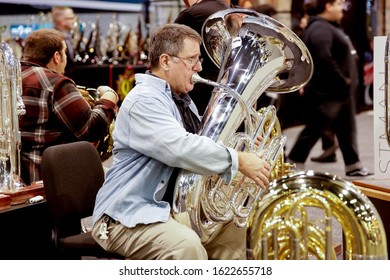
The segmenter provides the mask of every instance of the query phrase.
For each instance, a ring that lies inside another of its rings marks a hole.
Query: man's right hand
[[[108,86],[99,86],[97,89],[100,94],[101,98],[101,99],[105,99],[110,101],[114,103],[115,104],[117,104],[119,100],[119,96],[118,95],[113,89]]]
[[[251,179],[260,187],[264,189],[268,187],[269,183],[270,169],[270,165],[263,159],[258,156],[254,153],[242,152],[238,152],[239,170],[242,174]]]

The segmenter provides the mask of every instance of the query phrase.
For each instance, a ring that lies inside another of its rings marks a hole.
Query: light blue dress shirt
[[[139,224],[146,224],[158,222],[166,222],[170,214],[170,204],[161,200],[165,192],[170,177],[175,166],[199,174],[207,175],[218,174],[227,182],[231,181],[237,173],[238,167],[238,157],[236,151],[213,141],[207,137],[189,133],[184,129],[180,113],[172,98],[172,92],[167,82],[157,77],[147,74],[135,74],[136,84],[123,101],[116,120],[113,135],[114,144],[113,157],[113,165],[107,172],[104,184],[97,195],[93,217],[94,224],[104,213],[128,227],[133,227]],[[199,117],[195,104],[191,102],[190,109]]]

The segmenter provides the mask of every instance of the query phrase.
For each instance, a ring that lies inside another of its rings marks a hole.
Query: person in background
[[[144,74],[135,74],[136,85],[125,98],[117,117],[114,135],[113,165],[106,174],[106,179],[96,198],[94,211],[92,236],[105,250],[119,254],[127,258],[140,260],[151,259],[246,259],[246,229],[237,227],[233,222],[225,224],[212,240],[202,243],[199,237],[189,224],[180,223],[171,216],[171,205],[178,171],[182,169],[202,175],[218,175],[227,183],[231,182],[239,170],[261,188],[267,188],[270,166],[266,161],[253,153],[239,152],[214,141],[208,137],[195,134],[201,120],[195,105],[187,93],[195,87],[191,79],[194,74],[202,70],[202,62],[200,49],[201,37],[196,31],[185,25],[172,23],[158,27],[151,36],[149,54],[151,70]]]
[[[187,8],[180,12],[174,22],[180,24],[184,24],[192,28],[201,34],[202,27],[205,21],[208,17],[216,12],[230,8],[230,1],[220,0],[183,0]],[[197,106],[199,113],[203,115],[211,97],[213,87],[202,83],[197,83],[189,94],[191,98]],[[201,48],[201,56],[203,59],[203,69],[200,73],[201,78],[202,77],[216,82],[219,74],[219,67],[217,67],[211,59],[202,45]]]
[[[324,131],[331,130],[335,132],[344,160],[346,176],[357,177],[372,175],[360,162],[357,145],[356,120],[356,113],[354,95],[351,90],[354,86],[354,77],[353,67],[355,62],[350,42],[345,33],[338,27],[343,15],[343,0],[318,0],[311,3],[310,11],[311,15],[303,39],[313,58],[314,70],[313,76],[305,87],[304,94],[309,115],[306,119],[305,127],[299,135],[288,156],[289,160],[296,163],[298,169],[304,169],[304,164],[311,150],[322,135]]]
[[[254,0],[232,0],[230,3],[234,6],[238,8],[244,8],[248,9],[253,8],[254,4]]]
[[[238,6],[242,7],[243,8],[248,8],[248,9],[253,7],[254,5],[254,0],[239,0],[238,2]]]
[[[337,160],[336,152],[338,148],[338,144],[335,133],[332,127],[330,127],[326,130],[325,130],[321,136],[322,153],[317,156],[311,157],[311,161],[323,163],[336,162]],[[295,31],[301,38],[307,26],[309,17],[312,14],[316,14],[315,10],[315,6],[309,1],[304,2],[304,13],[300,20],[299,24]],[[351,93],[354,94],[355,88],[351,86]],[[304,89],[302,89],[301,93],[303,96]],[[351,68],[355,66],[351,62]],[[314,12],[310,11],[313,9]]]
[[[116,92],[106,85],[98,87],[101,96],[92,109],[77,88],[75,83],[70,78],[63,75],[67,62],[65,38],[62,32],[51,28],[47,29],[40,29],[31,33],[26,40],[23,55],[21,59],[22,81],[22,98],[26,108],[26,114],[20,118],[19,123],[21,134],[21,171],[24,182],[28,184],[41,179],[41,161],[43,152],[47,147],[59,144],[83,140],[94,142],[100,139],[107,134],[108,128],[116,115],[118,98]]]
[[[73,34],[72,34],[76,20],[76,17],[72,8],[68,7],[60,6],[54,6],[51,11],[52,13],[52,17],[54,28],[60,31],[64,34],[65,38],[65,42],[67,47],[66,51],[67,59],[67,64],[65,70],[65,75],[72,79],[75,77],[73,72],[75,54],[74,51]]]
[[[259,13],[264,14],[268,16],[273,17],[277,12],[273,6],[269,4],[257,4],[259,5],[254,5],[249,8]]]

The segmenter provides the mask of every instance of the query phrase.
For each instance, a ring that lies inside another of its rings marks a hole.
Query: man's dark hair
[[[33,32],[28,36],[25,42],[23,54],[23,58],[27,58],[40,63],[46,66],[57,51],[61,54],[61,50],[63,49],[63,42],[65,39],[63,33],[55,29],[48,28],[44,29],[40,29]]]
[[[331,4],[332,4],[337,1],[335,0],[313,0],[309,1],[305,1],[304,8],[305,13],[309,15],[317,15],[325,11],[326,4],[330,3]]]

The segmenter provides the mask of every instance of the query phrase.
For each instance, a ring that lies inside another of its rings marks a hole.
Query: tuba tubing
[[[253,123],[249,121],[253,118],[252,117],[257,117],[257,112],[254,111],[252,107],[248,107],[248,106],[243,98],[234,90],[220,83],[214,82],[210,80],[200,77],[199,74],[195,73],[192,76],[192,81],[194,84],[197,83],[202,83],[218,88],[222,89],[226,91],[226,93],[230,94],[233,98],[237,100],[245,116],[244,121],[245,129],[245,133],[248,135],[254,135],[254,132]]]
[[[380,216],[371,201],[352,183],[330,174],[312,171],[294,173],[272,182],[253,212],[248,225],[248,259],[307,259],[316,257],[318,259],[337,259],[333,245],[333,236],[332,229],[337,222],[341,226],[344,242],[344,259],[364,260],[369,259],[388,259],[386,234]],[[315,219],[309,216],[316,212]]]

